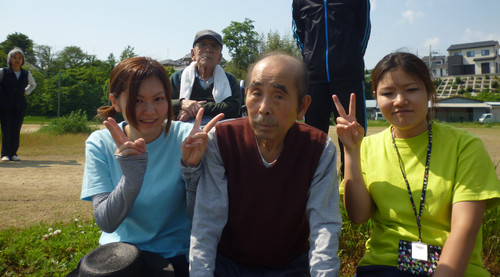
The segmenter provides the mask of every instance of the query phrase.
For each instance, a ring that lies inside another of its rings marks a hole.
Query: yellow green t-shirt
[[[424,208],[421,220],[423,242],[432,245],[443,246],[450,232],[452,204],[463,201],[471,201],[488,200],[488,207],[500,203],[500,183],[493,164],[480,139],[466,131],[439,123],[433,123],[433,140],[430,163],[430,169]],[[400,169],[396,152],[392,143],[390,128],[380,133],[364,138],[361,148],[361,162],[366,185],[376,206],[372,219],[374,223],[372,234],[366,245],[366,253],[358,265],[380,265],[397,266],[399,240],[418,241],[418,227],[404,179]],[[417,210],[419,211],[428,142],[428,131],[418,136],[407,139],[396,139],[396,143],[401,156]],[[484,268],[481,257],[482,232],[480,230],[465,276],[490,276]]]

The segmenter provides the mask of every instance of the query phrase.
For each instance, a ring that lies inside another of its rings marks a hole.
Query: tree
[[[13,48],[17,47],[23,50],[27,62],[32,64],[36,64],[36,60],[33,49],[34,42],[27,36],[21,33],[16,33],[8,35],[6,40],[0,44],[0,47],[5,54],[8,54]]]
[[[134,48],[129,45],[122,51],[122,52],[120,56],[120,61],[137,56],[134,52]]]
[[[42,71],[46,71],[50,69],[53,65],[54,61],[54,54],[52,53],[52,49],[50,46],[44,45],[35,45],[35,55],[37,59],[37,63],[36,66]]]
[[[265,40],[263,39],[264,35],[261,35],[262,39],[261,38],[260,53],[262,54],[274,51],[280,51],[301,59],[302,57],[300,51],[296,45],[294,39],[290,36],[284,36],[283,39],[277,31],[272,31],[267,34],[267,39]]]
[[[223,40],[224,45],[228,48],[230,56],[232,57],[229,67],[232,67],[238,71],[233,73],[239,78],[243,79],[250,64],[255,61],[259,54],[259,38],[258,33],[254,31],[253,20],[246,18],[243,23],[232,21],[231,24],[222,31],[223,35],[224,35]]]
[[[55,61],[56,63],[57,70],[73,68],[81,66],[94,60],[94,57],[83,52],[80,47],[74,46],[68,46],[58,53]]]

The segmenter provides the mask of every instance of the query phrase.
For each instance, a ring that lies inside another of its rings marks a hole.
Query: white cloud
[[[500,41],[500,34],[493,33],[487,34],[480,31],[475,30],[468,28],[467,27],[462,37],[463,42],[475,42],[480,41],[495,40]]]
[[[424,15],[424,13],[420,11],[407,10],[407,11],[402,12],[402,14],[403,18],[407,20],[409,23],[413,24],[417,18],[423,17]]]

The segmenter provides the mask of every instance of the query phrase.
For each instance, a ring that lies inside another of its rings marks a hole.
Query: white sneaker
[[[3,161],[10,161],[10,158],[8,156],[4,156],[0,159]]]
[[[10,159],[12,161],[21,161],[21,160],[17,155],[13,155]]]

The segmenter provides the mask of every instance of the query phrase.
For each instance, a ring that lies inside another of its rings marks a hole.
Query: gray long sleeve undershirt
[[[123,175],[119,182],[118,186],[110,193],[101,193],[93,196],[92,198],[95,220],[100,229],[108,233],[114,232],[127,216],[132,208],[137,197],[141,189],[146,170],[148,158],[148,152],[144,152],[139,156],[126,156],[115,155],[116,158],[120,165]]]
[[[190,187],[196,194],[197,199],[194,213],[191,241],[190,258],[191,276],[213,276],[217,246],[223,229],[227,221],[228,211],[227,181],[224,168],[220,154],[214,128],[209,132],[208,147],[202,162],[202,166],[197,169],[192,168],[191,171],[183,171],[183,176],[186,182],[186,188]],[[309,253],[311,276],[338,276],[340,264],[338,256],[338,241],[342,224],[340,212],[338,186],[336,171],[336,147],[328,137],[309,191],[306,213],[309,220],[310,232],[310,249]],[[187,180],[192,181],[190,185]]]

